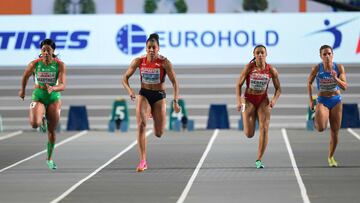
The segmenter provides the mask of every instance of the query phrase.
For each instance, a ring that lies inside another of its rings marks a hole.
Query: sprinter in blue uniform
[[[342,104],[341,100],[340,89],[346,90],[347,88],[346,76],[344,66],[333,62],[333,50],[331,46],[327,45],[320,46],[320,56],[323,62],[314,66],[308,78],[308,91],[310,102],[310,108],[315,110],[314,127],[320,132],[324,131],[327,127],[328,120],[330,124],[330,138],[328,158],[328,163],[330,167],[337,167],[338,164],[334,157],[335,150],[338,142],[338,135],[341,124],[342,114]],[[318,93],[316,109],[312,97],[312,82],[316,79]]]

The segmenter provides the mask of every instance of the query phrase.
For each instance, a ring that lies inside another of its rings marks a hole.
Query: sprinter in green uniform
[[[32,101],[30,105],[29,117],[30,125],[34,128],[40,127],[40,131],[48,132],[47,153],[46,164],[51,169],[56,169],[57,167],[52,158],[53,150],[55,145],[56,137],[55,130],[58,124],[60,117],[61,104],[60,95],[61,97],[60,91],[64,91],[66,84],[66,65],[58,59],[54,53],[56,46],[54,42],[50,39],[46,39],[40,43],[41,53],[39,58],[30,62],[28,66],[25,70],[22,77],[21,88],[18,95],[24,100],[26,87],[28,80],[31,75],[34,75],[35,84],[33,93],[32,94]]]

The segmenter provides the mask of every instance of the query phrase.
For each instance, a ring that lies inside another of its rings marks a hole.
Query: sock
[[[47,144],[47,158],[49,159],[52,155],[55,144],[56,143],[52,143],[48,141]]]

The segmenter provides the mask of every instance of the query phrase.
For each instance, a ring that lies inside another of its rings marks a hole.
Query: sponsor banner
[[[344,13],[249,14],[197,14],[131,15],[78,15],[4,16],[0,16],[0,66],[21,66],[28,63],[40,54],[39,43],[46,38],[51,38],[56,41],[57,48],[55,53],[68,65],[75,66],[128,66],[132,59],[146,53],[145,44],[147,37],[152,33],[157,32],[160,37],[160,53],[168,58],[175,65],[228,65],[245,64],[252,59],[254,46],[261,44],[266,45],[268,52],[267,62],[275,64],[305,64],[320,62],[319,51],[320,45],[327,44],[334,47],[335,61],[342,63],[360,63],[360,13],[348,12]]]

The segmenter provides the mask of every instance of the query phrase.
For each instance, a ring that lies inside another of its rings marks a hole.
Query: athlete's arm
[[[54,91],[57,92],[64,91],[66,86],[66,68],[65,64],[61,61],[57,62],[59,63],[58,82],[58,84],[54,86],[50,86],[47,84],[46,83],[48,93],[50,93]]]
[[[167,74],[169,79],[171,82],[173,86],[173,91],[174,103],[173,101],[174,107],[174,111],[178,113],[180,110],[180,108],[178,104],[179,93],[179,89],[178,82],[176,78],[176,75],[173,69],[171,62],[167,59],[165,59],[163,66]]]
[[[278,72],[275,67],[272,66],[270,69],[270,72],[272,76],[272,79],[275,90],[274,95],[270,102],[269,106],[271,107],[269,108],[273,108],[275,105],[275,104],[280,96],[281,92],[281,88],[280,83],[279,76]]]
[[[122,82],[123,86],[127,91],[130,96],[131,100],[134,101],[136,97],[134,92],[131,88],[129,84],[129,78],[134,74],[136,70],[139,66],[141,61],[140,58],[135,58],[131,63],[129,67],[125,73],[124,75],[123,73]]]
[[[307,82],[308,80],[307,86],[310,103],[309,101],[310,107],[310,109],[314,109],[314,106],[312,93],[313,85],[312,85],[314,80],[315,80],[316,75],[318,72],[319,67],[320,66],[317,65],[313,66],[310,74],[308,77]]]
[[[23,74],[22,78],[21,87],[19,91],[19,97],[23,99],[24,100],[25,95],[25,91],[27,83],[29,78],[33,73],[35,68],[35,63],[37,62],[33,61],[29,63]]]
[[[242,91],[241,93],[243,83],[244,83],[249,72],[249,65],[248,63],[242,71],[241,70],[240,76],[237,82],[236,86],[236,90],[237,106],[237,110],[240,111],[241,111],[242,105],[241,97]]]
[[[338,77],[336,71],[332,70],[331,75],[332,73],[332,75],[336,81],[338,85],[342,90],[346,90],[348,86],[346,80],[346,75],[345,70],[343,65],[339,64],[338,65],[339,75]]]

